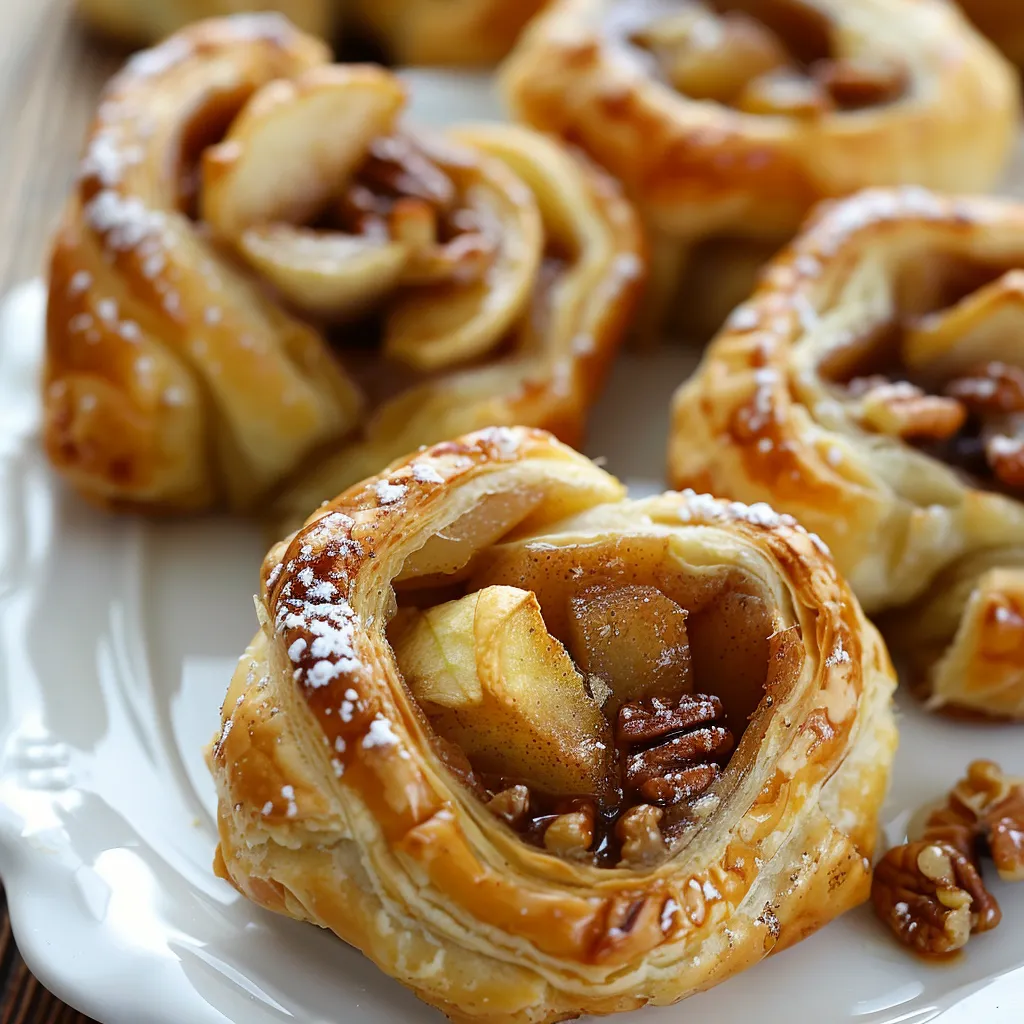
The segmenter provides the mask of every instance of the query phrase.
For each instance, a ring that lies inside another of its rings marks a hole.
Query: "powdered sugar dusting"
[[[851,659],[850,654],[844,648],[842,640],[838,640],[832,653],[825,661],[826,666],[833,667],[842,664],[850,663]]]
[[[411,467],[413,478],[417,481],[423,483],[444,483],[444,479],[433,467],[426,463],[422,462],[413,462]]]
[[[404,484],[395,484],[385,480],[377,482],[375,490],[378,499],[381,505],[390,505],[398,502],[405,496],[408,490],[408,486]]]
[[[370,724],[367,734],[363,737],[362,746],[366,749],[388,747],[397,745],[400,741],[394,732],[390,722],[379,713]]]
[[[721,520],[741,520],[757,526],[772,529],[781,527],[794,530],[806,536],[822,554],[831,557],[830,551],[817,535],[806,530],[791,515],[778,513],[765,502],[759,502],[749,505],[736,501],[725,501],[706,494],[698,494],[689,488],[680,492],[686,503],[677,511],[682,522],[691,522],[696,518],[710,521]]]

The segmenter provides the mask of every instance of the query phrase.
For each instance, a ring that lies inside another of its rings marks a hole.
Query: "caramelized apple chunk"
[[[607,788],[612,744],[609,725],[562,644],[548,633],[535,594],[509,586],[493,586],[423,612],[407,611],[391,637],[395,654],[409,688],[440,735],[462,747],[476,770],[552,794],[600,794]]]
[[[612,715],[622,703],[654,696],[678,696],[692,691],[692,674],[689,642],[686,625],[687,611],[655,587],[636,585],[617,586],[599,584],[579,592],[570,599],[570,647],[581,670],[587,674],[593,692],[610,692],[606,713]]]

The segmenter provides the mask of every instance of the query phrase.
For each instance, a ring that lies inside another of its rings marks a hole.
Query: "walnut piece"
[[[619,711],[616,736],[619,746],[625,749],[625,784],[645,801],[665,805],[675,804],[702,794],[720,775],[722,762],[733,749],[733,736],[721,722],[723,707],[718,697],[685,694],[674,701],[654,697],[624,704]]]
[[[997,927],[1002,917],[997,901],[986,889],[976,859],[979,846],[986,848],[1003,880],[1024,880],[1024,780],[1006,776],[995,762],[977,760],[969,765],[966,776],[951,790],[946,803],[931,812],[924,823],[921,839],[892,848],[877,866],[872,883],[872,897],[876,912],[902,942],[923,955],[943,954],[961,948],[971,935]]]
[[[496,793],[489,801],[487,805],[491,812],[513,827],[519,827],[526,819],[530,805],[530,790],[524,785],[516,785]]]
[[[985,931],[999,923],[1000,915],[998,905],[985,888],[977,869],[966,856],[947,843],[924,841],[897,846],[888,851],[876,868],[872,884],[872,898],[875,909],[901,942],[923,955],[941,955],[963,948],[973,931]]]
[[[587,857],[595,837],[595,824],[596,814],[593,806],[588,804],[576,810],[558,815],[545,829],[543,839],[545,848],[550,852],[567,859],[581,859]]]
[[[663,859],[667,850],[667,844],[660,828],[660,822],[664,813],[662,809],[648,804],[639,804],[622,815],[616,826],[616,833],[621,843],[621,858],[618,867],[637,867],[650,866]]]

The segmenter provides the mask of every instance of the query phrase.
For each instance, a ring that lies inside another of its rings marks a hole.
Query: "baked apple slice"
[[[476,770],[548,794],[599,794],[606,788],[612,751],[611,728],[562,644],[548,633],[535,594],[509,586],[493,586],[422,612],[412,610],[402,613],[392,631],[392,645],[407,684],[439,735],[461,747]]]

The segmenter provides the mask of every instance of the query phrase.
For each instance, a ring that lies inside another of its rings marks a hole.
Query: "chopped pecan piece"
[[[448,210],[454,205],[457,193],[453,181],[413,139],[407,136],[387,136],[373,140],[368,157],[358,172],[358,180],[376,193],[396,198],[406,197],[420,199],[439,211]]]
[[[996,478],[1007,487],[1015,490],[1024,488],[1024,436],[1015,433],[1011,435],[1000,432],[994,432],[985,437],[984,446],[986,460]]]
[[[703,695],[684,695],[674,702],[655,697],[624,704],[619,712],[616,737],[620,747],[626,748],[625,783],[646,802],[671,805],[703,793],[719,776],[722,762],[733,749],[733,736],[720,720],[723,716],[722,702],[716,697]]]
[[[906,65],[894,59],[862,57],[839,58],[816,62],[812,70],[813,77],[828,93],[840,109],[850,110],[890,103],[900,98],[906,90],[909,78]]]
[[[888,925],[901,942],[923,955],[939,955],[952,952],[964,946],[972,932],[988,930],[999,923],[1000,912],[995,900],[986,890],[977,869],[970,859],[950,845],[940,841],[923,841],[894,847],[888,851],[876,868],[872,884],[872,900],[877,913]]]
[[[982,414],[1024,412],[1024,370],[997,360],[975,367],[967,373],[950,381],[944,389],[946,395],[958,400],[972,412]]]

